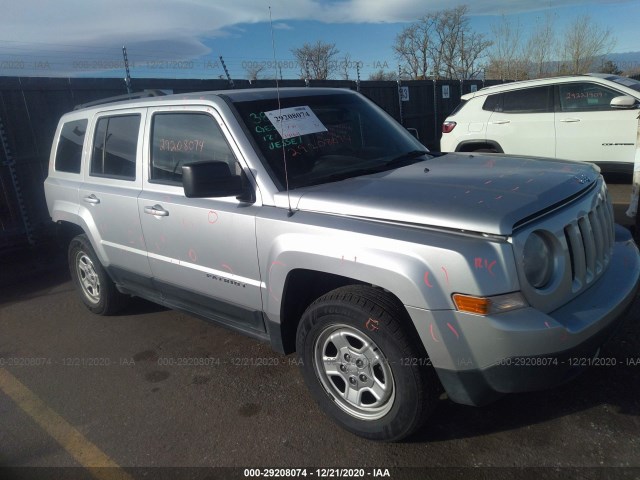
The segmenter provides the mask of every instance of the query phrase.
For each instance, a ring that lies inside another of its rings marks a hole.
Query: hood
[[[297,189],[290,192],[292,204],[299,210],[400,222],[510,236],[516,223],[576,196],[596,183],[600,173],[592,164],[537,158],[473,153],[469,154],[446,154],[397,169],[326,184]],[[280,192],[276,201],[280,205],[286,197],[286,192]]]

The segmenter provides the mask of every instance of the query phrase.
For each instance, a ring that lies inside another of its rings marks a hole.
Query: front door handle
[[[510,123],[510,120],[496,120],[489,123],[492,124],[497,125],[506,124]]]
[[[560,122],[567,123],[580,122],[580,119],[578,118],[567,118],[559,120]]]
[[[88,196],[86,196],[83,198],[84,202],[94,205],[99,204],[100,202],[100,200],[94,195],[96,194],[92,194]]]
[[[169,216],[169,212],[162,207],[161,205],[157,204],[153,206],[146,206],[144,207],[144,211],[146,214],[150,214],[156,216]]]

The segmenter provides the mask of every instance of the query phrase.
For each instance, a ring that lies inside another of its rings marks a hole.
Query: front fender
[[[260,219],[257,224],[259,261],[263,280],[263,306],[269,318],[275,321],[280,318],[284,286],[291,271],[301,269],[333,274],[381,287],[393,293],[404,305],[430,310],[450,310],[454,308],[451,298],[452,293],[460,292],[475,295],[491,295],[519,290],[511,245],[504,241],[498,242],[472,236],[357,220],[342,217],[298,212],[297,223]],[[331,228],[327,223],[337,223]]]

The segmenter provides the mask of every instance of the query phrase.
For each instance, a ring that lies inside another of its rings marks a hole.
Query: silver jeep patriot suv
[[[575,376],[579,358],[594,358],[635,296],[640,274],[639,251],[627,231],[614,225],[612,208],[605,184],[596,167],[581,163],[474,153],[432,154],[380,108],[356,92],[333,89],[296,88],[223,91],[130,100],[81,108],[63,116],[56,131],[45,188],[50,215],[69,240],[69,267],[83,303],[96,314],[114,314],[132,294],[197,315],[271,343],[279,353],[297,352],[306,384],[323,410],[345,428],[366,438],[393,441],[406,437],[425,422],[443,389],[454,402],[482,405],[506,393],[548,388]]]

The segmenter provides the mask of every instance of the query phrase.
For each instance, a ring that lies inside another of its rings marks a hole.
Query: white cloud
[[[123,44],[135,51],[162,52],[165,58],[194,58],[210,51],[202,40],[238,34],[237,25],[269,21],[269,7],[267,2],[252,0],[115,0],[103,1],[67,0],[23,0],[5,3],[0,20],[0,53],[31,54],[44,51],[63,53],[71,51],[114,52],[117,57]],[[362,0],[281,0],[272,4],[271,11],[275,29],[291,29],[287,21],[314,20],[330,23],[346,23],[411,22],[428,12],[468,3],[471,15],[514,13],[547,8],[548,3],[534,0],[440,0]],[[574,4],[583,6],[598,0],[554,0],[553,8]]]
[[[279,23],[275,23],[273,26],[274,29],[281,30],[292,30],[293,28],[293,27],[285,23],[281,22]]]

